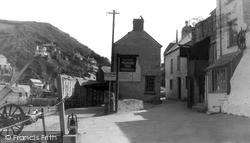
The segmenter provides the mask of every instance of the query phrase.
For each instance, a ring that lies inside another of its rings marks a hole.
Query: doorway
[[[182,82],[181,81],[181,77],[176,78],[178,79],[178,97],[181,101],[181,88]]]

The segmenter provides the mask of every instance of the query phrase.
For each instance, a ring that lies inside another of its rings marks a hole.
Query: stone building
[[[232,114],[239,115],[250,116],[250,100],[249,96],[250,82],[250,66],[249,68],[250,54],[249,50],[250,46],[250,33],[249,29],[250,23],[250,0],[217,0],[216,16],[217,21],[216,28],[217,26],[216,45],[216,61],[207,68],[206,81],[206,90],[207,106],[209,111],[219,112],[221,111]]]
[[[133,20],[133,30],[127,34],[115,43],[114,48],[114,54],[113,52],[114,61],[112,61],[114,66],[114,71],[116,71],[117,63],[118,59],[119,61],[119,98],[131,98],[140,99],[146,101],[150,101],[155,99],[160,92],[160,85],[161,79],[160,64],[161,58],[160,54],[162,46],[144,30],[144,21],[142,17],[141,18]],[[119,54],[119,58],[117,58],[117,54]]]
[[[183,56],[185,57],[186,55],[188,59],[187,64],[188,73],[187,74],[187,79],[188,99],[188,107],[191,108],[205,108],[205,82],[206,68],[208,67],[209,63],[213,63],[214,58],[213,53],[215,45],[216,35],[216,29],[215,25],[216,17],[215,9],[208,18],[199,22],[195,25],[194,26],[192,30],[192,40],[191,45],[192,45],[188,50],[188,54]],[[186,46],[182,46],[181,50],[185,50]]]
[[[182,45],[186,45],[190,43],[191,41],[191,34],[190,34],[184,38],[179,42],[172,47],[164,56],[165,56],[165,74],[166,96],[167,98],[185,100],[187,97],[186,81],[187,71],[187,58],[184,57],[184,58],[180,56],[180,48],[179,44]]]
[[[187,99],[186,77],[187,75],[187,57],[184,57],[180,56],[180,51],[181,45],[187,45],[191,44],[192,34],[190,33],[192,28],[188,25],[187,21],[185,27],[183,27],[182,32],[182,37],[180,41],[175,43],[170,43],[168,47],[166,49],[164,53],[165,76],[166,93],[166,97],[172,99],[176,99],[183,100]]]

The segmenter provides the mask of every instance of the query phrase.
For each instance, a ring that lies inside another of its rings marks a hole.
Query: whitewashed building
[[[164,54],[165,75],[166,94],[166,98],[174,99],[185,100],[187,97],[186,81],[187,71],[187,58],[183,57],[180,56],[180,45],[186,45],[190,44],[192,36],[192,35],[190,32],[189,34],[185,34],[179,42],[175,44],[169,49]]]
[[[249,96],[250,82],[250,65],[249,67],[250,59],[250,0],[217,0],[216,16],[217,18],[217,29],[216,50],[217,60],[207,68],[206,85],[206,89],[207,107],[209,111],[218,112],[222,111],[223,112],[238,115],[242,115],[250,117],[250,100]]]

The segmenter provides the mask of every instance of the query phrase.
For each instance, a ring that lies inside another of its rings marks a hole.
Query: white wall
[[[250,19],[246,15],[244,20],[244,13],[250,9],[249,3],[246,8],[247,0],[235,0],[227,4],[226,0],[222,0],[222,8],[221,10],[223,14],[228,16],[224,19],[228,22],[232,20],[237,18],[236,24],[237,22],[236,28],[238,32],[242,29],[244,30],[247,29],[246,36],[246,48],[243,52],[243,56],[234,73],[230,80],[231,88],[231,93],[226,96],[222,94],[216,94],[208,93],[207,98],[208,96],[208,104],[209,110],[212,110],[212,106],[222,104],[217,101],[225,96],[226,98],[222,105],[222,112],[237,115],[246,116],[250,117],[250,99],[249,95],[250,83],[250,68],[249,64],[250,58],[250,33],[249,31],[250,27],[250,23],[244,22]],[[225,54],[238,50],[238,46],[228,47],[229,40],[228,33],[228,27],[224,27],[222,31],[222,53]],[[217,46],[219,51],[220,43],[220,39],[219,31],[217,31]],[[217,8],[219,8],[219,0],[217,0]],[[217,9],[217,13],[220,11]],[[242,8],[245,7],[245,9]]]
[[[179,98],[178,91],[178,78],[179,76],[182,80],[181,89],[182,96],[181,94],[181,99],[187,98],[186,80],[187,72],[187,60],[188,59],[180,57],[181,66],[181,70],[179,72],[177,69],[177,58],[179,55],[180,51],[179,49],[165,56],[165,73],[166,97],[169,98],[173,99],[177,99]],[[170,88],[170,79],[173,79],[173,88],[171,91]],[[173,73],[171,73],[171,59],[173,59]]]

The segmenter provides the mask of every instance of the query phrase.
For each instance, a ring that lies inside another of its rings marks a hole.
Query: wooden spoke
[[[22,130],[24,126],[24,123],[18,124],[20,122],[24,121],[26,118],[25,114],[20,106],[19,106],[15,104],[6,104],[0,108],[0,120],[1,120],[0,124],[0,128],[2,129],[0,133],[0,136],[9,135],[15,135],[19,134]],[[8,127],[9,128],[4,128],[4,127]],[[13,125],[15,126],[10,126]],[[15,125],[16,124],[18,125]]]

